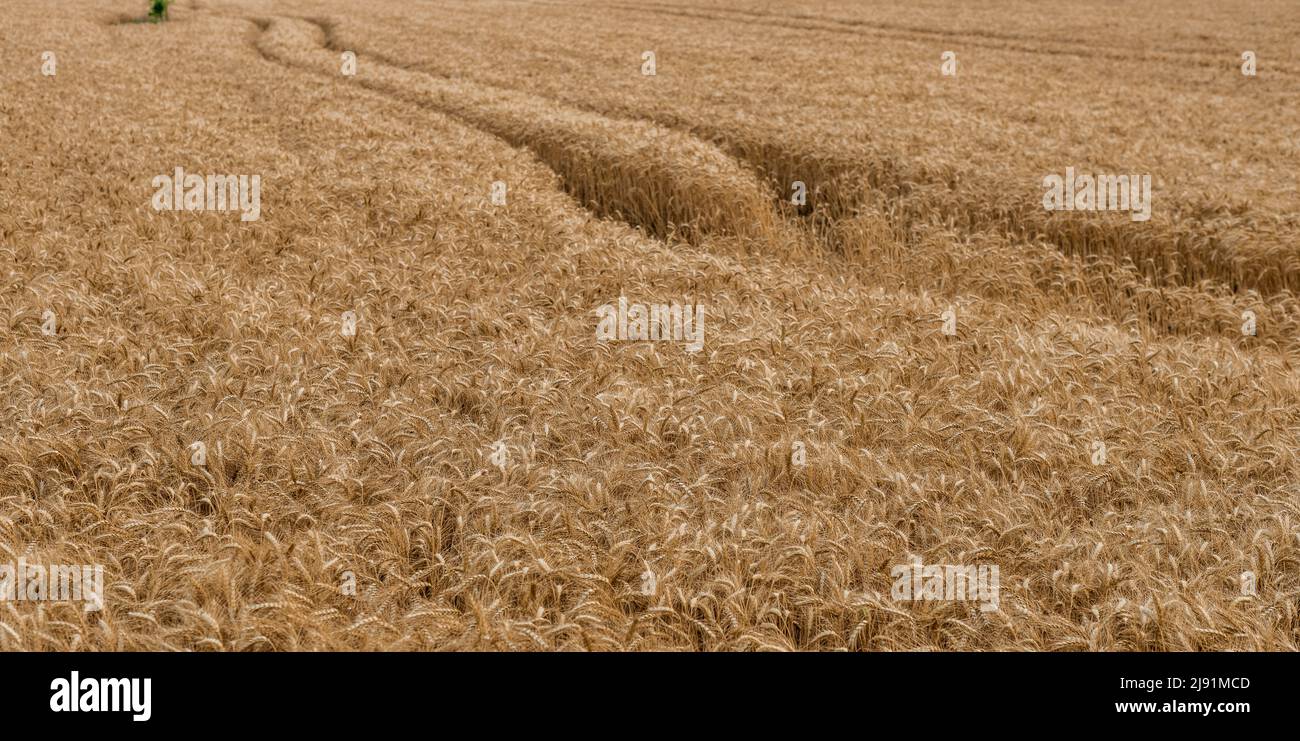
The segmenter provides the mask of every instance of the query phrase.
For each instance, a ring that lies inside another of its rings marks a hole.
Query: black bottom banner
[[[747,725],[770,731],[782,723],[830,729],[885,716],[921,730],[1038,728],[1042,718],[1073,727],[1149,728],[1286,722],[1296,702],[1291,695],[1295,656],[1276,654],[830,654],[779,655],[585,654],[5,654],[0,680],[6,715],[48,730],[116,726],[129,732],[202,730],[206,731],[379,729],[397,725],[462,720],[499,732],[509,725],[532,731],[600,719],[646,726],[665,723],[714,726],[734,732]]]

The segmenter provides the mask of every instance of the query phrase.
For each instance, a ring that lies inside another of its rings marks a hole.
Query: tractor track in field
[[[451,117],[535,155],[558,175],[565,189],[595,215],[619,219],[658,238],[682,238],[695,243],[710,235],[739,236],[766,244],[816,241],[834,252],[842,248],[835,228],[852,220],[865,202],[868,189],[884,196],[891,222],[908,234],[929,215],[953,220],[958,236],[994,226],[1022,240],[1042,240],[1067,258],[1108,258],[1088,265],[1089,295],[1106,294],[1095,306],[1106,316],[1120,324],[1136,318],[1156,336],[1230,333],[1246,303],[1234,296],[1239,276],[1208,276],[1217,286],[1234,285],[1231,294],[1202,292],[1203,274],[1185,277],[1166,269],[1162,280],[1152,280],[1152,273],[1122,264],[1126,256],[1137,266],[1143,254],[1168,254],[1168,245],[1149,238],[1137,246],[1129,235],[1107,235],[1107,230],[1122,231],[1122,227],[1094,223],[1090,236],[1104,245],[1072,242],[1068,220],[1055,222],[1060,234],[1018,222],[1014,214],[995,224],[982,213],[951,213],[938,204],[909,200],[911,178],[902,162],[878,162],[864,169],[860,163],[829,161],[781,146],[754,148],[728,138],[724,130],[703,131],[676,120],[620,118],[539,95],[464,78],[443,76],[372,53],[340,39],[337,22],[329,18],[245,17],[200,11],[253,23],[247,41],[266,61],[340,78],[338,52],[347,48],[361,57],[356,77],[340,79]],[[783,218],[772,186],[799,174],[808,182],[809,194],[828,191],[833,208],[818,210],[800,226]],[[1272,327],[1288,336],[1300,335],[1300,313],[1287,296],[1274,311],[1251,305]],[[1201,326],[1177,315],[1192,293],[1217,301],[1215,327]],[[1077,295],[1077,284],[1061,295]]]
[[[408,69],[382,55],[352,49],[364,57],[354,77],[343,77],[335,51],[333,20],[317,18],[237,15],[196,5],[179,6],[180,10],[252,23],[246,41],[264,60],[352,83],[450,117],[518,148],[527,149],[559,176],[564,189],[595,215],[621,220],[660,239],[682,239],[695,244],[712,235],[765,242],[778,239],[788,243],[802,238],[801,232],[785,222],[774,209],[775,196],[757,174],[713,144],[687,133],[644,120],[617,118],[569,106],[530,93]],[[103,18],[105,26],[148,24],[147,20],[124,13]]]
[[[1097,307],[1104,315],[1121,324],[1136,318],[1156,335],[1234,334],[1243,309],[1266,315],[1270,326],[1289,337],[1300,336],[1300,308],[1289,295],[1269,295],[1270,308],[1238,293],[1238,288],[1264,288],[1268,275],[1285,275],[1284,271],[1269,272],[1267,263],[1254,275],[1220,248],[1205,254],[1189,246],[1206,235],[1191,235],[1178,231],[1134,235],[1130,226],[1099,218],[1085,223],[1073,214],[1048,218],[1041,214],[1000,210],[993,203],[940,201],[912,198],[912,192],[937,185],[917,179],[904,162],[886,157],[865,164],[845,158],[828,158],[777,142],[742,142],[730,137],[724,127],[700,127],[668,115],[613,119],[610,112],[516,90],[531,103],[582,116],[673,131],[694,145],[706,141],[711,153],[738,163],[735,170],[763,175],[768,184],[746,183],[735,203],[745,204],[745,191],[759,194],[749,201],[766,200],[768,212],[780,206],[772,195],[782,182],[806,180],[811,200],[828,204],[801,221],[802,231],[832,252],[844,251],[837,227],[851,221],[872,197],[890,213],[890,219],[909,239],[915,225],[949,221],[959,236],[992,229],[1014,241],[1041,243],[1065,257],[1084,261],[1092,295],[1104,295]],[[313,18],[322,45],[335,51],[351,50],[370,59],[379,59],[363,46],[341,36],[336,20]],[[483,81],[454,77],[388,58],[383,63],[417,79],[426,77],[446,85],[472,85],[495,91],[504,89]],[[1194,293],[1216,304],[1214,327],[1204,326],[1182,314]],[[731,202],[731,190],[710,195],[724,212]],[[564,172],[565,157],[543,159],[558,172]],[[515,145],[529,145],[530,139],[506,134],[503,138]],[[615,152],[606,161],[626,167]],[[563,136],[563,125],[547,136]],[[1285,291],[1290,285],[1273,287]]]
[[[359,85],[452,117],[518,147],[528,149],[560,176],[566,190],[596,215],[621,219],[659,238],[680,237],[693,242],[713,234],[765,240],[783,229],[760,177],[709,142],[648,122],[613,118],[565,106],[525,92],[498,88],[466,80],[442,78],[384,63],[366,54],[352,80]],[[339,75],[339,59],[328,49],[332,27],[328,21],[279,17],[260,21],[255,47],[266,59],[325,75]]]

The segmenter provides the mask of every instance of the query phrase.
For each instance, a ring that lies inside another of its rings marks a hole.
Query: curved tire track
[[[844,251],[838,226],[849,223],[869,199],[886,207],[893,222],[906,228],[940,218],[963,231],[976,232],[991,227],[1022,239],[1045,240],[1065,255],[1129,259],[1157,293],[1198,291],[1198,282],[1208,279],[1220,285],[1256,287],[1236,259],[1230,285],[1216,259],[1222,252],[1178,249],[1186,257],[1170,270],[1170,235],[1137,237],[1100,223],[1080,234],[1073,220],[1039,222],[1039,214],[990,209],[990,204],[932,199],[934,189],[902,162],[878,155],[867,162],[798,151],[781,142],[744,142],[729,140],[723,131],[701,131],[677,121],[618,119],[529,93],[412,69],[341,41],[330,19],[252,18],[251,44],[266,60],[338,76],[337,50],[348,48],[363,56],[358,74],[352,82],[451,116],[519,147],[527,147],[562,177],[565,188],[594,213],[619,218],[660,238],[678,236],[694,241],[706,235],[740,235],[768,243],[792,244],[812,232],[832,251]],[[1092,264],[1089,273],[1104,272],[1105,313],[1117,321],[1145,316],[1156,335],[1185,334],[1190,328],[1165,327],[1168,312],[1151,309],[1148,290],[1135,283],[1133,268]],[[777,179],[804,179],[821,204],[806,230],[795,229],[777,215],[772,198],[753,170]],[[1290,300],[1276,310],[1252,305],[1276,328],[1297,328]],[[1249,303],[1217,296],[1215,314],[1232,319]],[[1143,269],[1143,260],[1163,269],[1161,277]],[[1274,279],[1288,273],[1270,270]]]
[[[1122,264],[1127,261],[1154,286],[1165,288],[1196,287],[1207,280],[1236,294],[1251,288],[1270,299],[1286,291],[1300,294],[1300,271],[1288,269],[1295,260],[1287,235],[1252,229],[1250,217],[1238,223],[1200,220],[1189,206],[1179,218],[1137,229],[1113,219],[1082,212],[1048,212],[1041,210],[1041,190],[1014,193],[980,192],[956,184],[973,173],[954,173],[914,163],[883,147],[849,154],[830,151],[811,142],[738,135],[734,129],[707,121],[688,121],[665,111],[606,111],[548,98],[552,106],[565,107],[580,115],[602,117],[617,115],[680,133],[691,141],[701,141],[765,177],[769,189],[798,180],[805,182],[814,205],[811,230],[823,236],[871,203],[887,212],[905,233],[914,225],[938,221],[964,232],[992,230],[1019,239],[1048,241],[1065,255],[1081,258],[1102,257]],[[365,52],[364,45],[344,42],[330,25],[326,39],[334,48]],[[413,74],[433,76],[434,72],[391,59],[391,66]],[[463,85],[488,85],[455,78]]]
[[[694,242],[706,235],[728,235],[764,240],[782,237],[784,229],[758,176],[714,146],[689,135],[644,121],[620,120],[564,106],[526,92],[497,88],[464,80],[446,79],[389,65],[358,51],[362,57],[354,83],[447,114],[518,147],[526,147],[561,176],[566,189],[587,207],[603,216],[617,217],[660,238],[679,236]],[[272,17],[269,21],[250,19],[264,29],[254,42],[262,56],[287,65],[336,75],[340,59],[328,50],[329,26],[327,22]]]

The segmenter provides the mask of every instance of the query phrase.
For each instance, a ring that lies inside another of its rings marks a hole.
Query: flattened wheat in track
[[[371,60],[362,60],[356,79],[358,83],[458,117],[517,146],[526,146],[563,178],[565,186],[575,197],[601,215],[621,218],[659,237],[677,233],[693,240],[706,233],[765,238],[778,229],[776,217],[759,179],[714,146],[690,136],[649,123],[614,119],[562,106],[541,97],[461,80],[449,80],[401,69]],[[263,53],[282,62],[337,74],[339,57],[325,49],[325,31],[320,25],[305,20],[274,18],[256,44]]]

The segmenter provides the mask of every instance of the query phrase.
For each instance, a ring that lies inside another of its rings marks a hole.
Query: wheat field
[[[144,0],[8,0],[0,30],[0,384],[0,563],[102,565],[102,602],[20,598],[26,583],[14,576],[0,602],[0,649],[39,651],[344,650],[1297,651],[1300,629],[1300,6],[1287,0],[1103,3],[792,0],[416,0],[179,0],[155,23]],[[1044,177],[1067,171],[1150,175],[1150,215],[1045,208]],[[899,599],[899,566],[916,564],[994,569],[993,593],[920,595]],[[212,208],[212,193],[157,195],[175,171],[258,177],[259,211]],[[644,340],[621,305],[697,309],[695,329]]]

